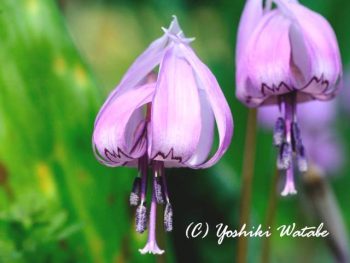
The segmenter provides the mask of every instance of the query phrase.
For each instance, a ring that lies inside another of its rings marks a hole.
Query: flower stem
[[[255,156],[256,146],[256,117],[257,113],[255,109],[250,109],[248,113],[248,117],[246,134],[244,154],[243,164],[242,179],[242,190],[240,204],[240,226],[247,223],[247,227],[250,223],[249,221],[252,187],[252,182],[254,171]],[[247,258],[248,243],[248,239],[242,235],[238,240],[238,245],[237,262],[242,263],[246,262]]]
[[[265,223],[265,228],[266,230],[269,226],[271,231],[272,231],[275,220],[276,210],[278,202],[277,203],[278,199],[277,187],[278,183],[279,173],[278,169],[275,169],[275,173],[272,179],[271,188],[269,196],[268,205]],[[261,262],[264,263],[268,263],[270,258],[270,251],[271,245],[270,241],[271,241],[270,237],[267,237],[262,240],[262,249]]]

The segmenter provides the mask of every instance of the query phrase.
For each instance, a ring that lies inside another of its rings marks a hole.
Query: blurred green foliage
[[[180,0],[172,1],[106,1],[0,0],[0,262],[203,262],[231,262],[235,259],[236,240],[226,240],[222,246],[217,245],[214,230],[207,239],[186,240],[184,232],[189,223],[207,221],[213,227],[222,222],[236,228],[238,223],[238,207],[247,110],[234,96],[234,52],[236,31],[244,1],[221,0],[217,1]],[[94,119],[103,100],[118,82],[131,63],[153,39],[161,35],[161,26],[167,26],[173,14],[177,15],[186,35],[196,37],[193,46],[200,57],[214,72],[230,104],[235,119],[235,133],[231,147],[219,164],[212,168],[202,171],[175,169],[167,171],[170,191],[175,211],[175,232],[161,238],[161,246],[167,249],[163,257],[141,256],[137,251],[146,243],[146,235],[135,235],[133,227],[133,213],[128,207],[128,196],[135,170],[125,168],[109,169],[96,162],[91,150],[91,137]],[[256,225],[264,222],[275,162],[275,153],[271,145],[271,134],[259,130],[253,190],[252,223]],[[282,239],[274,236],[272,243],[272,262],[330,262],[331,257],[323,240]],[[304,4],[326,16],[334,27],[337,34],[345,66],[349,65],[350,51],[349,2],[344,0],[328,0],[318,1],[304,0]],[[304,206],[303,194],[297,197],[278,200],[277,224],[288,223],[309,224],[313,222]],[[346,173],[350,168],[348,162],[332,183],[346,222],[350,227],[349,190],[350,180]],[[336,120],[346,148],[350,150],[349,127],[349,115],[343,114]],[[249,254],[250,262],[257,262],[260,256],[261,240],[251,239]]]
[[[6,262],[66,262],[75,258],[75,251],[70,249],[64,241],[82,228],[79,224],[68,224],[68,215],[66,211],[62,210],[36,194],[20,195],[20,199],[14,203],[7,209],[0,213],[0,224],[2,229],[5,233],[6,238],[0,241],[0,258]]]
[[[83,227],[74,235],[70,236],[67,241],[68,250],[72,249],[74,257],[66,261],[74,262],[76,257],[81,262],[110,262],[123,258],[129,247],[122,242],[129,232],[130,224],[129,214],[126,201],[130,178],[126,176],[111,176],[112,170],[104,168],[96,162],[91,152],[91,135],[94,117],[103,98],[89,69],[84,62],[69,37],[61,15],[55,2],[32,0],[18,2],[10,1],[1,1],[0,27],[0,60],[3,66],[0,72],[0,104],[1,128],[0,161],[2,165],[2,188],[7,190],[1,192],[1,210],[11,207],[22,196],[35,191],[43,198],[58,204],[59,208],[67,210],[69,222],[79,223]],[[15,238],[4,231],[8,239]],[[133,236],[129,245],[135,250],[132,244]],[[35,262],[48,262],[43,259]]]

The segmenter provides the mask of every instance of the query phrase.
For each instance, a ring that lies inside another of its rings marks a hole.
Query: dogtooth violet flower
[[[130,198],[130,204],[136,207],[136,231],[142,233],[148,228],[148,240],[146,246],[139,252],[144,253],[162,254],[164,251],[159,248],[156,241],[156,216],[157,204],[164,204],[164,225],[165,231],[172,231],[173,225],[173,210],[170,202],[164,169],[166,167],[187,167],[196,169],[209,167],[215,164],[226,151],[230,143],[233,131],[233,119],[228,105],[215,77],[207,67],[199,59],[191,48],[189,43],[195,39],[185,38],[175,16],[168,29],[163,28],[164,35],[152,43],[136,60],[128,70],[115,90],[111,93],[98,114],[95,121],[93,136],[93,146],[96,157],[103,164],[114,167],[119,166],[125,166],[138,167],[139,173],[134,182]],[[149,217],[146,208],[147,172],[149,165],[152,169],[152,193]],[[211,155],[213,143],[215,120],[217,127],[219,139],[217,151]],[[159,73],[155,71],[159,65]]]
[[[328,22],[320,15],[303,6],[296,0],[267,0],[264,5],[262,0],[247,0],[241,19],[238,31],[238,37],[236,51],[236,97],[250,107],[257,107],[270,104],[277,104],[280,112],[275,125],[274,134],[274,144],[278,147],[279,151],[277,163],[278,169],[286,172],[286,180],[282,195],[295,194],[294,175],[294,162],[301,172],[305,172],[307,168],[304,146],[302,142],[301,134],[297,120],[297,103],[313,100],[328,100],[333,98],[337,92],[342,74],[342,68],[339,50],[335,34]]]

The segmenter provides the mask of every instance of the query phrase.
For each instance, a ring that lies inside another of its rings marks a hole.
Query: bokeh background
[[[131,1],[93,0],[0,0],[0,257],[0,262],[97,262],[235,262],[237,251],[237,239],[227,239],[219,247],[213,226],[219,223],[227,224],[233,229],[238,227],[242,167],[248,110],[234,97],[234,60],[235,38],[240,15],[244,4],[244,0],[169,0],[165,1],[145,0]],[[160,247],[167,250],[163,257],[141,256],[137,250],[146,244],[147,235],[135,234],[133,212],[127,205],[133,179],[138,172],[130,168],[105,168],[96,161],[91,150],[91,137],[94,119],[107,94],[117,85],[126,69],[150,42],[162,34],[161,27],[169,24],[173,14],[177,15],[181,25],[187,36],[196,37],[193,46],[199,56],[214,72],[230,104],[235,122],[234,138],[228,152],[216,166],[206,170],[167,169],[170,193],[175,213],[174,232],[158,235]],[[327,174],[321,184],[323,190],[310,195],[300,176],[298,180],[299,196],[277,199],[275,211],[275,225],[295,223],[299,225],[316,225],[323,219],[312,211],[312,204],[319,202],[326,212],[340,207],[336,216],[350,229],[350,179],[348,175],[350,150],[350,122],[349,97],[344,91],[337,103],[337,116],[334,120],[334,128],[343,148],[343,165],[335,172]],[[268,215],[269,197],[273,191],[276,155],[270,131],[259,128],[257,135],[255,170],[253,181],[253,198],[251,204],[251,225],[264,224]],[[331,243],[319,238],[282,238],[272,236],[269,248],[271,262],[335,262]],[[325,16],[335,29],[339,41],[346,78],[350,60],[350,2],[345,0],[300,1]],[[212,230],[207,238],[191,240],[185,238],[185,229],[192,221],[210,223]],[[249,239],[248,262],[260,262],[264,239]],[[327,206],[321,203],[328,199]]]

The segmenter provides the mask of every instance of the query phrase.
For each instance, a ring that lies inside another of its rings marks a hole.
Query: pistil
[[[150,212],[149,221],[149,225],[148,240],[146,246],[142,249],[139,250],[141,254],[151,253],[152,254],[163,254],[165,250],[161,250],[158,246],[156,239],[156,214],[157,206],[156,193],[156,189],[153,189],[152,194],[152,199]],[[153,184],[156,180],[156,177],[154,175],[153,182]]]
[[[294,179],[293,154],[294,149],[295,149],[292,138],[292,124],[295,117],[295,93],[293,93],[288,96],[286,96],[284,100],[285,112],[285,125],[286,129],[285,136],[285,144],[287,148],[288,146],[288,157],[286,157],[288,160],[288,166],[286,166],[286,179],[284,188],[281,194],[281,195],[285,196],[291,194],[295,194],[298,192],[295,190]]]
[[[307,162],[305,153],[305,149],[303,145],[301,135],[296,116],[296,93],[292,93],[287,95],[286,95],[279,98],[280,104],[280,111],[284,110],[284,117],[279,117],[276,122],[274,130],[274,144],[279,150],[277,160],[277,166],[279,170],[285,171],[286,177],[284,189],[281,194],[284,196],[291,194],[296,194],[296,192],[294,181],[294,157],[296,157],[296,163],[299,171],[304,173],[307,169]]]

